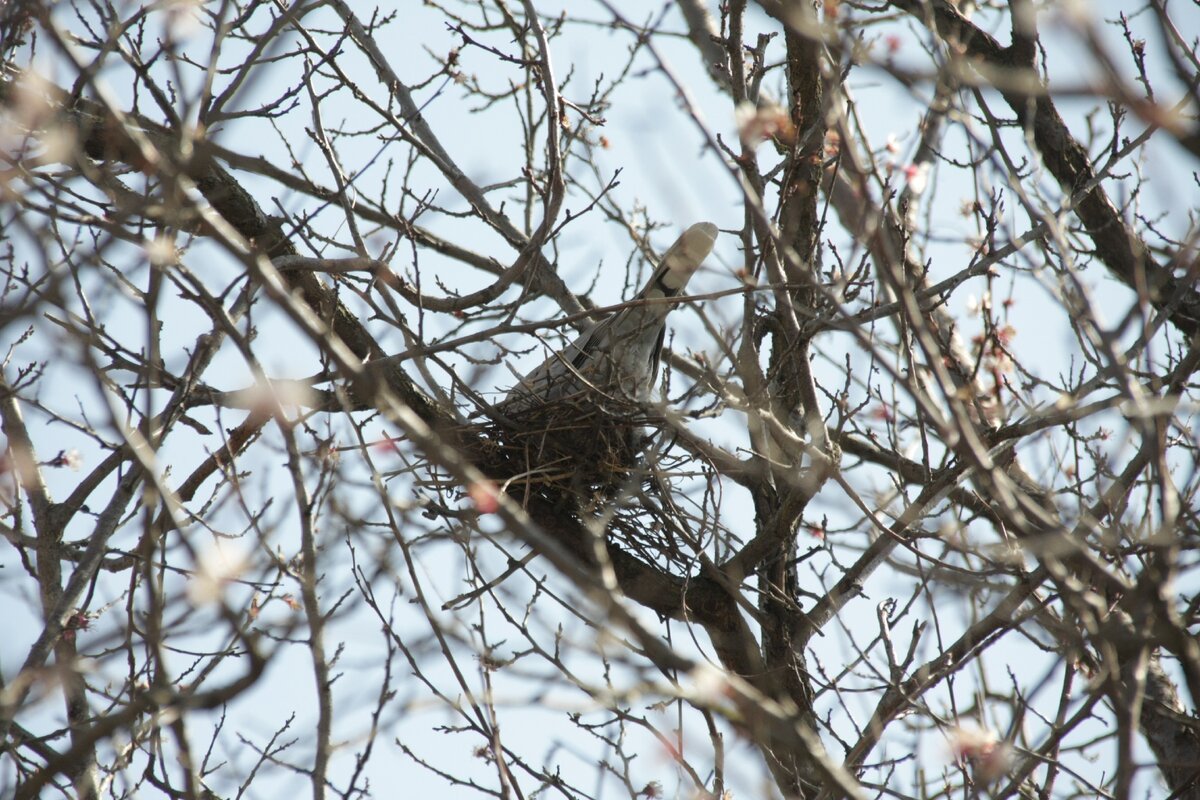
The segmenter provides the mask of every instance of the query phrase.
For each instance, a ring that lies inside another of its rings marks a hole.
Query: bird
[[[591,327],[519,380],[497,406],[497,410],[511,420],[570,404],[585,404],[626,409],[652,401],[666,329],[666,318],[676,304],[657,301],[679,295],[713,248],[719,229],[711,222],[700,222],[689,227],[663,255],[650,279],[627,305]]]

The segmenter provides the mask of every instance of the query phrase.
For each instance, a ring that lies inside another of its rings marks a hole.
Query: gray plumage
[[[712,223],[697,223],[688,228],[663,256],[649,281],[628,305],[590,328],[521,379],[498,406],[498,410],[510,417],[554,403],[590,396],[598,403],[604,398],[642,403],[650,401],[658,373],[659,359],[665,333],[665,319],[675,304],[659,300],[678,295],[713,248],[718,229]]]

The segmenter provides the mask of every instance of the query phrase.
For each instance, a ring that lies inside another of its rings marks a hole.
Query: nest
[[[481,450],[476,454],[480,468],[518,502],[526,503],[534,496],[582,520],[603,512],[609,539],[646,562],[686,571],[692,559],[680,550],[668,512],[657,502],[626,502],[648,484],[652,495],[658,494],[663,483],[645,461],[646,446],[664,428],[664,420],[638,403],[608,396],[597,402],[596,393],[584,390],[575,395],[507,413],[505,421],[490,420],[470,426],[480,435]]]
[[[661,425],[661,420],[650,416],[639,404],[606,397],[603,406],[581,393],[523,410],[508,416],[509,425],[494,421],[484,424],[484,431],[491,446],[488,461],[493,476],[515,488],[524,487],[539,491],[568,491],[585,496],[610,496],[631,480],[638,480],[640,456],[646,444]]]

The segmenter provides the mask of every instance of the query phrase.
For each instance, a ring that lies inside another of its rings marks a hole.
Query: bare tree
[[[0,646],[0,794],[19,798],[490,795],[500,797],[1200,797],[1200,551],[1196,415],[1200,338],[1198,17],[1184,2],[1034,4],[933,0],[645,4],[484,0],[369,5],[332,0],[10,3],[0,5],[0,255],[3,265],[3,642]],[[667,331],[639,342],[638,392],[619,397],[579,361],[587,340],[627,358],[626,343],[591,326],[650,303]],[[719,227],[715,250],[687,290],[636,293],[680,231],[709,218]],[[543,360],[577,382],[534,410],[499,400]]]

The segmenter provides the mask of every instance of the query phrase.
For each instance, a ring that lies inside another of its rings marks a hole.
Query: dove
[[[679,295],[713,248],[718,231],[714,223],[702,222],[690,226],[662,257],[647,283],[627,305],[582,333],[568,345],[520,379],[496,408],[509,418],[557,404],[589,398],[595,402],[608,399],[626,403],[645,403],[651,401],[659,372],[659,361],[665,335],[667,317],[676,304],[661,300]]]

